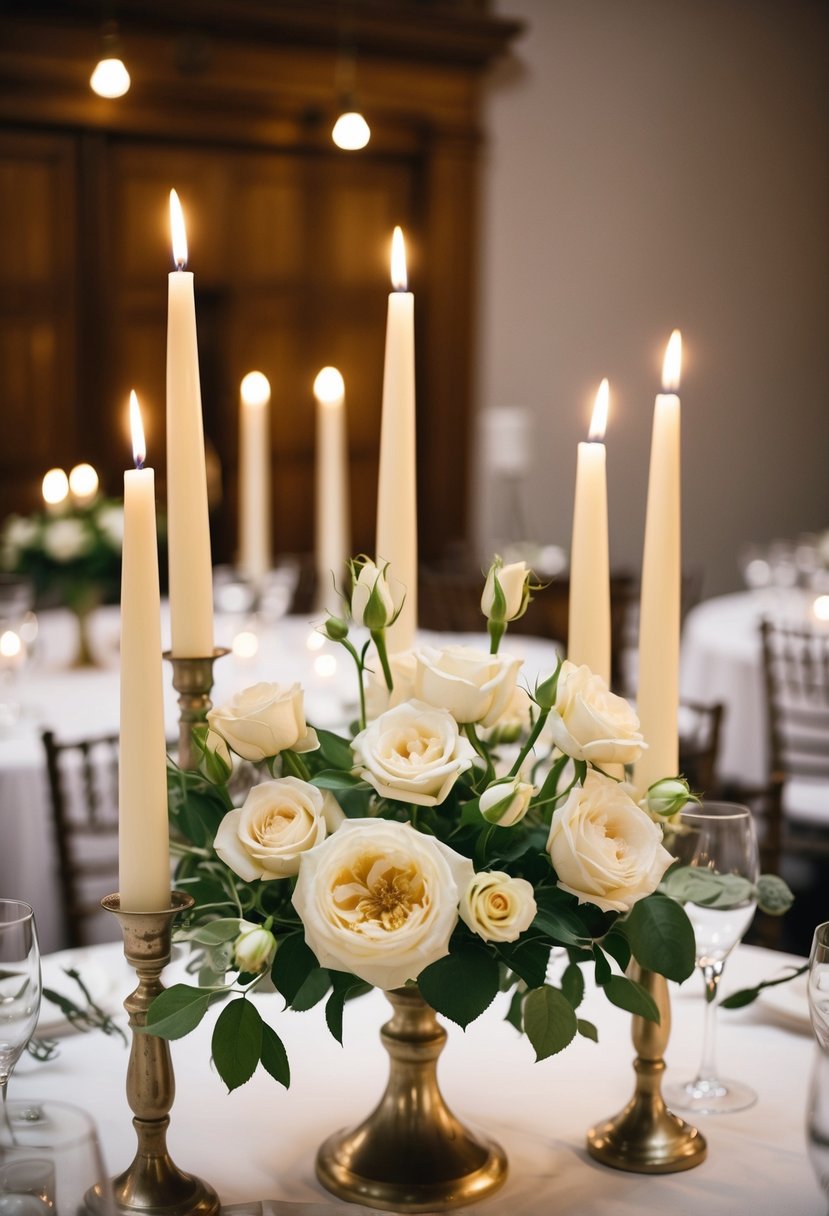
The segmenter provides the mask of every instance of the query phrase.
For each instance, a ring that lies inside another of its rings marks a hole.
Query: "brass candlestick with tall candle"
[[[642,733],[649,746],[635,766],[635,784],[640,798],[654,781],[678,773],[678,691],[681,569],[680,517],[680,402],[678,394],[681,360],[681,335],[675,329],[668,344],[663,367],[663,393],[657,395],[653,422],[641,591],[638,710]],[[663,1057],[670,1033],[670,1004],[666,978],[632,964],[629,974],[649,991],[661,1013],[659,1025],[635,1016],[633,1020],[636,1084],[633,1098],[617,1116],[590,1129],[587,1138],[588,1151],[595,1159],[615,1168],[644,1173],[668,1173],[692,1168],[706,1159],[706,1143],[700,1132],[667,1110],[660,1089],[665,1065]]]
[[[585,664],[609,685],[611,670],[611,628],[606,463],[605,435],[609,403],[609,382],[603,378],[596,396],[587,442],[578,445],[570,572],[568,635],[567,657],[578,665]]]

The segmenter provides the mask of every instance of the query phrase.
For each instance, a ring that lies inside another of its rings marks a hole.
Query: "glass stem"
[[[702,1055],[697,1080],[713,1080],[717,1079],[716,1060],[716,1000],[720,978],[724,968],[724,960],[702,964],[701,969],[704,979],[706,1003]]]
[[[0,1078],[0,1093],[2,1096],[2,1106],[3,1122],[10,1138],[11,1145],[16,1143],[14,1132],[9,1116],[7,1106],[7,1091],[10,1073],[4,1073]]]

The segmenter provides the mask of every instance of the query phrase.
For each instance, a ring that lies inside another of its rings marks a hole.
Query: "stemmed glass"
[[[705,985],[706,1005],[702,1057],[695,1079],[663,1087],[668,1107],[700,1113],[734,1112],[752,1106],[758,1095],[746,1084],[718,1077],[715,1055],[716,997],[726,958],[741,939],[752,920],[756,907],[755,887],[759,874],[758,848],[751,813],[747,807],[726,802],[706,802],[702,804],[687,804],[664,843],[682,865],[706,872],[706,881],[689,871],[692,879],[684,906],[695,932],[697,967],[701,970]]]
[[[33,911],[27,903],[12,899],[0,899],[0,1088],[5,1125],[10,1129],[6,1100],[8,1082],[12,1071],[33,1033],[38,1019],[41,999],[40,955]]]
[[[813,1069],[807,1111],[807,1135],[809,1156],[816,1176],[825,1194],[829,1198],[829,921],[816,927],[810,954],[807,992],[810,1017],[817,1044],[817,1052]]]

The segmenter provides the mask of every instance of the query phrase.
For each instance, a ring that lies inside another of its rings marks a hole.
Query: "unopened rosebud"
[[[400,611],[403,601],[402,588],[396,583],[393,589],[391,580],[387,576],[388,562],[381,567],[367,557],[351,562],[352,581],[351,614],[356,624],[364,626],[372,631],[381,630],[393,623]]]
[[[547,679],[536,685],[533,695],[533,699],[542,710],[550,710],[555,707],[557,698],[557,691],[562,663],[560,658],[554,672]]]
[[[481,611],[488,620],[496,624],[503,624],[517,619],[523,615],[530,600],[530,582],[532,575],[525,562],[521,561],[505,565],[500,557],[496,555],[489,569],[481,599]]]
[[[233,762],[227,743],[222,736],[205,724],[197,726],[193,732],[193,740],[199,755],[198,769],[214,784],[223,784],[228,780],[232,772]]]
[[[241,920],[240,925],[241,932],[234,945],[234,961],[239,970],[252,975],[259,974],[269,969],[276,951],[277,943],[273,933],[262,926]]]
[[[482,793],[479,803],[480,813],[487,822],[503,827],[510,827],[521,821],[527,813],[535,788],[530,784],[522,781],[516,777],[509,777],[494,782]]]
[[[330,640],[336,642],[343,641],[348,635],[348,626],[347,622],[338,617],[330,616],[321,627],[321,631]]]
[[[699,802],[696,796],[691,793],[687,781],[681,777],[662,778],[649,787],[647,793],[645,801],[648,812],[655,817],[668,818],[678,814],[688,802]]]

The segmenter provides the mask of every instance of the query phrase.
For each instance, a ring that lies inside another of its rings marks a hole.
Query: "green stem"
[[[494,655],[498,653],[500,643],[506,631],[506,624],[488,620],[488,629],[490,637],[490,654]]]
[[[526,759],[542,731],[550,712],[550,709],[542,708],[530,734],[524,746],[515,761],[508,775],[513,778],[518,775]]]
[[[393,689],[393,679],[388,660],[385,639],[384,630],[371,630],[370,633],[371,638],[375,645],[381,664],[387,688],[391,692]]]
[[[310,772],[305,764],[296,753],[288,748],[281,753],[283,774],[287,768],[289,774],[307,782],[310,778]]]
[[[493,780],[495,776],[495,772],[493,763],[488,751],[478,736],[475,723],[467,723],[463,725],[463,730],[467,738],[474,748],[479,757],[483,759],[486,766],[485,777],[487,784]]]

